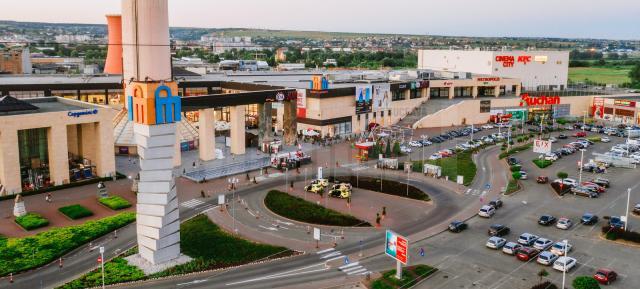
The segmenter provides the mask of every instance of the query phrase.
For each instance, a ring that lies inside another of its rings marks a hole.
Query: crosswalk
[[[205,210],[211,209],[211,208],[215,207],[215,205],[206,203],[204,201],[197,199],[191,199],[191,200],[180,203],[180,206],[183,207],[191,209],[197,208]]]
[[[487,190],[471,189],[472,188],[465,190],[465,195],[478,196],[483,196],[487,194],[488,192]]]
[[[370,271],[358,262],[354,262],[350,263],[338,267],[338,270],[348,275],[365,275],[371,273]],[[340,251],[333,248],[323,250],[319,251],[316,254],[320,255],[320,259],[326,262],[335,260],[348,258]]]
[[[341,167],[347,168],[352,170],[353,171],[360,171],[368,169],[369,167],[360,163],[349,163],[345,164],[342,164]]]

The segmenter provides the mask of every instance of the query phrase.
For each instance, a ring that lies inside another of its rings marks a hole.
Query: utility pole
[[[624,225],[624,230],[627,231],[628,227],[630,202],[631,188],[628,188],[627,193],[628,193],[627,202],[626,211],[626,215]]]

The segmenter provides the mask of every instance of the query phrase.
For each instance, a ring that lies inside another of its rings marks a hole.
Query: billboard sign
[[[617,99],[615,100],[614,101],[614,105],[617,106],[631,107],[635,107],[636,106],[636,102],[635,101],[631,101],[622,99]]]
[[[300,118],[306,118],[306,89],[297,89],[297,117]]]
[[[408,241],[405,237],[401,236],[390,230],[386,230],[385,250],[385,254],[395,259],[399,262],[404,263],[402,264],[407,265],[408,261]]]
[[[373,111],[381,110],[385,110],[389,109],[389,105],[391,96],[391,91],[390,84],[387,83],[383,84],[377,84],[373,85]]]
[[[356,86],[356,114],[368,113],[372,111],[372,101],[371,86]]]
[[[543,154],[550,153],[551,151],[551,141],[539,140],[541,139],[538,139],[534,140],[534,145],[533,149],[534,153],[539,153]]]

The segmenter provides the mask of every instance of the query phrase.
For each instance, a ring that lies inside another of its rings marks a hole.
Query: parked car
[[[492,237],[490,237],[486,243],[486,247],[493,249],[501,249],[506,243],[506,239],[500,237],[494,236]]]
[[[575,137],[585,137],[587,136],[586,132],[580,131],[579,131],[575,133],[574,136]]]
[[[559,140],[558,139],[554,137],[550,137],[549,140],[551,143],[555,143]]]
[[[577,262],[576,258],[561,256],[563,257],[560,257],[555,261],[553,265],[553,269],[563,272],[569,272],[572,268],[576,266]]]
[[[521,175],[520,179],[523,180],[527,180],[528,178],[527,172],[525,171],[519,171],[520,175]]]
[[[556,224],[556,227],[563,230],[567,230],[571,228],[573,224],[571,220],[569,218],[561,217]]]
[[[640,203],[636,204],[632,212],[635,214],[640,215]]]
[[[596,178],[591,180],[591,182],[592,182],[599,185],[604,187],[607,188],[610,186],[610,181],[608,179],[602,178]]]
[[[533,247],[541,251],[547,250],[549,248],[553,245],[553,241],[545,238],[538,238],[534,243]]]
[[[549,180],[547,176],[539,176],[536,178],[536,182],[541,184],[545,184],[548,183],[548,179]]]
[[[564,134],[560,134],[559,136],[558,134],[558,139],[567,139],[568,137],[568,136]]]
[[[498,199],[494,199],[490,201],[488,205],[494,207],[496,210],[502,207],[503,205],[503,204],[502,200]]]
[[[594,214],[588,212],[584,214],[583,215],[581,218],[581,223],[587,225],[595,225],[598,221],[598,216]]]
[[[533,234],[528,233],[524,233],[520,235],[517,241],[518,243],[523,245],[526,246],[531,246],[539,237]]]
[[[448,227],[449,231],[457,233],[467,229],[468,227],[468,226],[465,222],[461,221],[453,221]]]
[[[618,274],[614,271],[612,269],[604,268],[599,268],[593,276],[599,283],[608,285],[610,284],[617,279]]]
[[[490,226],[488,230],[488,235],[491,236],[497,236],[501,237],[506,235],[510,233],[510,228],[504,225],[500,224],[494,224]]]
[[[513,242],[508,242],[503,246],[502,251],[504,253],[510,255],[515,255],[519,249],[523,248],[524,247],[520,244]]]
[[[490,124],[486,124],[481,126],[483,130],[484,129],[493,129],[494,127],[494,126]]]
[[[603,193],[605,192],[605,188],[598,185],[594,183],[590,182],[584,182],[580,185],[587,188],[591,190],[592,191],[599,193]]]
[[[608,143],[612,140],[608,137],[601,137],[601,142],[606,143]]]
[[[543,252],[539,254],[537,259],[537,263],[547,266],[549,266],[553,264],[559,257],[559,256],[548,251],[543,251]]]
[[[540,217],[538,221],[538,224],[545,226],[549,226],[554,224],[557,220],[554,216],[545,214]]]
[[[440,154],[436,153],[432,154],[429,158],[429,160],[435,160],[440,159],[443,157]]]
[[[479,211],[478,215],[482,217],[489,218],[490,218],[494,215],[496,210],[495,209],[494,207],[488,205],[484,205]]]
[[[598,198],[599,196],[599,194],[597,192],[593,191],[587,187],[579,186],[577,187],[575,187],[571,188],[571,192],[575,195],[580,196],[591,198]]]
[[[541,252],[536,249],[529,247],[523,247],[518,250],[516,254],[516,257],[518,260],[526,262],[536,257],[536,256]]]
[[[625,223],[626,222],[622,221],[621,217],[617,216],[611,216],[608,223],[609,225],[609,226],[620,229],[624,229],[625,225]]]
[[[507,163],[510,165],[514,165],[519,163],[519,159],[518,161],[517,159],[513,157],[509,157],[507,160]]]
[[[560,256],[565,255],[565,250],[566,252],[566,253],[571,252],[572,248],[572,245],[568,243],[566,244],[563,242],[557,242],[555,243],[554,243],[550,250],[550,252]]]
[[[563,179],[558,179],[554,180],[554,182],[563,183],[565,185],[573,186],[577,186],[578,185],[578,181],[574,179],[570,178],[567,178]]]

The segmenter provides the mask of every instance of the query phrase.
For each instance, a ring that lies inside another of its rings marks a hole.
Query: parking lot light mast
[[[624,225],[624,230],[627,231],[628,227],[629,214],[630,202],[631,188],[628,188],[627,193],[627,198],[626,215]]]
[[[586,121],[587,111],[585,111],[587,110],[583,111],[583,120],[582,131],[585,132],[586,125]]]
[[[584,164],[584,153],[585,149],[580,149],[581,153],[581,157],[579,171],[579,184],[582,184],[582,176]]]
[[[565,287],[566,275],[567,267],[566,269],[567,263],[568,245],[568,240],[564,239],[566,240],[563,240],[564,246],[564,255],[565,259],[563,265],[563,270],[562,287],[564,289]]]

